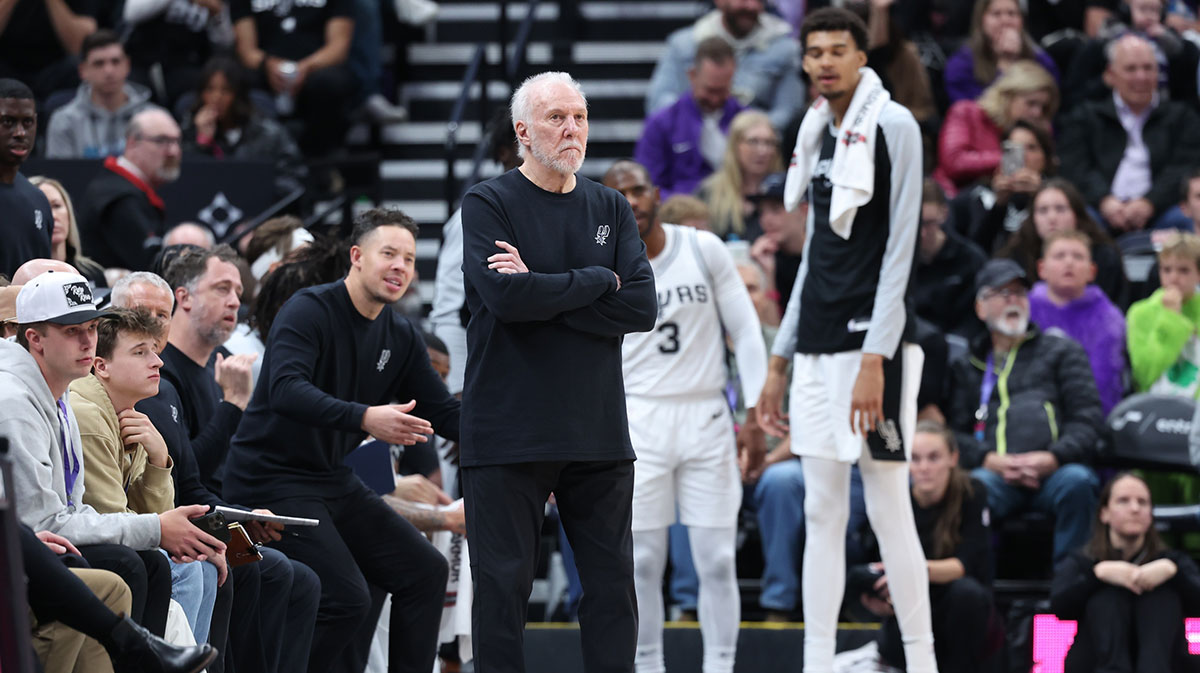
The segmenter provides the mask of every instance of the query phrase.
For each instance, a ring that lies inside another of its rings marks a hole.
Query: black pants
[[[930,584],[932,627],[939,673],[974,673],[980,670],[993,613],[992,591],[972,577],[964,577],[944,585]],[[905,667],[904,651],[897,619],[893,616],[885,620],[881,627],[879,639],[879,653],[884,662],[901,669]]]
[[[356,77],[348,65],[342,64],[314,70],[307,76],[295,98],[295,118],[302,124],[297,140],[305,158],[318,158],[326,156],[343,145],[348,127],[349,106],[358,86]],[[256,86],[271,92],[266,76],[260,70],[256,76]]]
[[[474,591],[472,623],[475,670],[479,673],[517,673],[525,670],[523,639],[529,597],[536,570],[545,503],[554,492],[563,525],[574,554],[583,589],[579,610],[584,666],[586,673],[628,673],[633,670],[638,621],[633,576],[631,520],[633,481],[633,461],[602,462],[540,462],[463,468],[462,475]]]
[[[1139,596],[1123,588],[1105,585],[1089,598],[1072,647],[1067,655],[1064,666],[1065,673],[1152,673],[1172,671],[1173,662],[1186,652],[1187,645],[1183,635],[1183,616],[1180,598],[1171,588],[1162,586]]]
[[[171,572],[168,560],[158,549],[135,551],[122,545],[112,544],[80,546],[79,550],[92,567],[112,571],[121,577],[130,588],[132,596],[132,619],[159,637],[164,636],[171,593]]]
[[[320,579],[320,601],[307,669],[310,673],[351,672],[344,651],[352,644],[359,629],[375,629],[375,624],[365,623],[371,604],[368,582],[392,594],[394,620],[390,627],[390,673],[427,673],[433,668],[448,571],[447,561],[418,530],[392,510],[381,498],[360,483],[353,492],[337,499],[295,498],[264,504],[271,510],[293,516],[320,519],[319,527],[291,527],[276,546],[284,553],[308,566]]]
[[[119,621],[118,617],[38,539],[31,529],[23,525],[18,525],[18,532],[25,574],[28,580],[28,603],[40,622],[58,621],[80,632],[104,642]]]

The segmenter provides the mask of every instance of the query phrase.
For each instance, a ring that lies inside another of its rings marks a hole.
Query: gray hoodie
[[[126,127],[130,119],[149,104],[151,93],[148,88],[128,81],[123,87],[128,101],[116,111],[109,111],[94,104],[91,99],[91,84],[81,84],[73,100],[51,114],[47,133],[47,158],[101,158],[121,155],[124,148]]]
[[[34,358],[20,344],[0,339],[0,436],[8,438],[12,462],[18,519],[36,531],[46,530],[62,535],[77,545],[117,543],[139,550],[151,549],[159,545],[161,530],[157,514],[102,513],[83,503],[86,466],[82,464],[83,454],[78,424],[68,404],[67,413],[70,429],[69,441],[75,446],[81,469],[72,491],[73,506],[67,505],[59,418],[56,403]]]

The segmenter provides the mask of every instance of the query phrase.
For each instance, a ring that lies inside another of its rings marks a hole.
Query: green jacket
[[[1127,346],[1137,391],[1146,391],[1177,361],[1184,347],[1200,325],[1200,293],[1194,294],[1182,305],[1182,314],[1164,308],[1162,301],[1163,290],[1159,289],[1149,297],[1133,304],[1127,313]]]

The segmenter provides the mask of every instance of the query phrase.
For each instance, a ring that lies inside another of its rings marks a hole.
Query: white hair
[[[134,308],[129,302],[128,294],[131,287],[136,284],[143,284],[152,286],[162,290],[170,297],[174,306],[174,294],[168,283],[162,278],[154,273],[143,271],[137,271],[124,276],[113,285],[110,295],[110,302],[112,306],[120,308]]]
[[[752,259],[746,259],[736,263],[736,267],[739,271],[744,268],[752,270],[758,279],[759,284],[761,288],[766,289],[768,280],[766,273],[762,266]]]
[[[570,86],[583,100],[585,108],[588,102],[579,82],[568,73],[559,71],[548,71],[530,77],[524,80],[513,94],[510,103],[510,109],[512,121],[515,130],[517,121],[524,122],[527,126],[530,122],[532,99],[532,91],[536,86],[545,83],[561,83]],[[524,158],[526,150],[525,145],[518,142],[517,150],[519,158]]]

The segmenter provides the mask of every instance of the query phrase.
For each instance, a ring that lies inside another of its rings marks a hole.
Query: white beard
[[[581,149],[579,155],[578,159],[573,161],[544,153],[542,151],[536,143],[531,143],[529,148],[535,160],[554,171],[563,175],[572,175],[578,172],[585,158],[585,150]]]
[[[1027,332],[1029,324],[1029,311],[1023,308],[1013,308],[1007,310],[999,316],[988,321],[988,326],[990,330],[1012,338],[1021,337]],[[1009,318],[1017,318],[1016,325],[1010,322]]]

